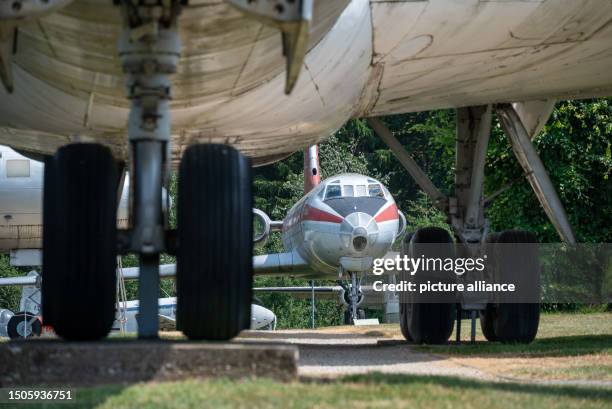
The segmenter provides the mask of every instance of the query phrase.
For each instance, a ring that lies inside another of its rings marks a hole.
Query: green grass
[[[563,379],[602,380],[608,380],[612,379],[612,366],[595,364],[585,364],[574,366],[557,368],[535,367],[531,367],[514,370],[512,375],[520,377],[543,378],[548,378],[552,376],[556,378]]]
[[[573,356],[600,353],[612,353],[612,313],[604,313],[582,314],[576,313],[566,314],[555,313],[551,314],[542,314],[538,334],[535,341],[529,345],[492,343],[486,341],[480,332],[480,326],[477,322],[477,342],[473,344],[468,343],[470,331],[470,321],[465,319],[462,323],[462,344],[432,345],[413,346],[415,349],[424,352],[453,355],[494,355],[498,356],[511,355],[540,357],[547,356]],[[455,339],[454,333],[450,340]]]
[[[436,377],[373,374],[351,377],[329,382],[309,382],[285,384],[263,379],[239,382],[226,380],[192,381],[132,385],[128,387],[108,387],[77,390],[77,407],[116,408],[313,408],[454,408],[547,408],[610,408],[612,404],[612,391],[598,388],[559,386],[540,386],[526,384],[482,382],[451,377]],[[57,405],[48,407],[66,408],[75,406]]]
[[[476,355],[480,356],[487,355],[494,355],[498,357],[510,355],[528,357],[551,357],[574,356],[601,353],[612,354],[612,335],[583,335],[579,336],[568,336],[562,337],[540,338],[536,339],[533,343],[527,345],[523,344],[503,344],[496,342],[479,341],[474,344],[467,343],[459,345],[454,344],[442,345],[424,345],[414,346],[414,349],[419,351],[437,354],[460,355]]]

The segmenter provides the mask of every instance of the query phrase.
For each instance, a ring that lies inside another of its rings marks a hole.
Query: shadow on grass
[[[459,344],[433,345],[414,345],[413,348],[418,351],[432,353],[458,355],[487,356],[494,354],[498,354],[504,357],[513,356],[530,357],[544,357],[573,356],[592,354],[604,352],[612,352],[612,335],[607,334],[605,335],[585,335],[553,337],[537,339],[532,344],[504,344],[496,342],[478,342],[474,344],[463,343]]]
[[[450,376],[429,376],[374,373],[362,375],[354,375],[341,378],[339,382],[349,382],[371,384],[401,385],[406,384],[422,384],[435,385],[451,389],[472,390],[481,390],[530,394],[545,395],[557,397],[568,397],[592,400],[603,400],[608,402],[612,402],[612,389],[600,387],[530,384],[522,383],[498,382],[490,382]]]

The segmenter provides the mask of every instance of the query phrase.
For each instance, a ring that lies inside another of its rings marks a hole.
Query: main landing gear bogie
[[[250,160],[230,146],[206,144],[187,148],[180,166],[178,210],[178,227],[176,233],[177,279],[177,325],[191,339],[227,340],[249,327],[252,289],[252,201]],[[72,144],[60,148],[57,153],[45,162],[42,306],[46,325],[51,325],[59,336],[68,340],[94,340],[104,338],[111,329],[115,316],[117,237],[116,218],[118,183],[119,179],[117,165],[109,149],[97,144]],[[141,287],[143,278],[143,265],[159,258],[159,253],[142,251],[149,243],[143,233],[133,227],[120,235],[131,244],[121,243],[122,250],[141,254]],[[136,207],[146,200],[162,201],[162,197],[147,197],[138,177],[133,178]],[[159,225],[167,216],[154,212],[150,215]],[[154,330],[153,338],[157,336],[157,326],[148,326]],[[158,290],[151,294],[157,304]],[[142,153],[134,162],[144,161]],[[157,309],[152,312],[157,322]],[[139,316],[139,332],[143,322]]]
[[[492,233],[487,236],[482,251],[489,256],[487,267],[491,279],[502,282],[515,282],[520,288],[532,288],[535,293],[525,296],[530,300],[539,299],[539,268],[537,254],[537,239],[533,233],[522,231],[505,231],[500,233]],[[505,343],[529,343],[534,340],[538,330],[540,311],[540,304],[533,302],[514,302],[510,299],[490,302],[480,312],[480,320],[482,332],[487,340]],[[456,304],[449,302],[454,298],[449,296],[447,302],[420,302],[413,296],[403,296],[400,305],[400,329],[408,342],[434,344],[446,343],[453,332]],[[449,245],[448,257],[454,257],[451,249],[453,241],[446,230],[432,227],[418,230],[414,235],[407,235],[402,247],[402,254],[415,254],[427,256],[427,251],[431,248],[424,244],[436,243]],[[518,248],[522,257],[516,257]],[[400,279],[409,279],[407,276]],[[444,251],[443,247],[437,249]]]

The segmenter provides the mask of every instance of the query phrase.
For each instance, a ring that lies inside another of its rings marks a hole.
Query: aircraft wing
[[[283,293],[290,294],[298,298],[307,298],[312,296],[313,290],[318,299],[337,299],[342,292],[344,291],[341,286],[317,286],[313,287],[305,286],[298,286],[296,287],[257,287],[253,289],[254,293]]]
[[[273,275],[296,276],[312,275],[314,272],[304,260],[295,252],[286,252],[254,256],[253,261],[254,275]],[[39,277],[24,276],[22,277],[14,277],[0,278],[0,287],[5,286],[21,286],[34,285],[39,286]],[[176,268],[175,264],[164,264],[159,266],[159,274],[161,278],[174,277],[176,273]],[[130,280],[139,279],[139,267],[127,267],[122,269],[123,279]]]
[[[253,259],[254,275],[277,275],[296,276],[312,274],[313,270],[309,266],[307,262],[296,252],[287,252],[283,253],[279,253],[254,256]]]

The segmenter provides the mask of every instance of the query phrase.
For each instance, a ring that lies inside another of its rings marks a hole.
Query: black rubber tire
[[[252,190],[251,164],[249,159],[233,148],[225,145],[204,144],[190,146],[184,153],[180,167],[178,193],[178,239],[176,280],[177,292],[177,326],[189,339],[228,340],[236,336],[241,330],[250,328],[253,277],[252,256],[253,241]]]
[[[480,324],[482,332],[484,336],[488,341],[493,342],[498,341],[497,337],[495,334],[495,324],[496,310],[494,304],[487,304],[485,310],[480,311]]]
[[[400,310],[400,322],[404,321],[405,331],[409,335],[406,339],[419,344],[423,343],[428,344],[442,344],[447,342],[453,331],[456,307],[454,303],[415,303],[407,302]],[[417,230],[412,239],[413,243],[450,243],[449,250],[451,250],[453,241],[450,235],[446,230],[435,227],[430,227]]]
[[[406,309],[406,302],[400,301],[399,309],[400,311],[399,317],[400,325],[400,329],[402,334],[407,341],[412,342],[414,341],[411,336],[408,330],[408,324],[406,320],[407,316]],[[413,236],[414,236],[414,232],[407,232],[402,242],[401,249],[401,256],[408,255],[410,242]],[[400,280],[404,279],[403,275],[400,272]],[[403,296],[399,298],[402,300]]]
[[[487,304],[486,309],[479,312],[480,318],[480,324],[482,332],[484,336],[488,341],[493,342],[497,341],[494,328],[496,312],[495,305],[491,304]],[[486,237],[485,241],[487,248],[484,254],[490,254],[493,248],[499,237],[499,233],[491,233]]]
[[[70,340],[95,340],[105,337],[110,331],[115,318],[116,272],[116,251],[117,167],[109,148],[95,144],[72,144],[60,148],[54,157],[46,161],[43,215],[43,262],[42,303],[45,325],[51,325],[60,337]]]
[[[15,339],[22,338],[18,331],[18,327],[19,323],[25,319],[29,321],[31,319],[35,317],[33,314],[25,312],[21,312],[13,315],[7,324],[7,334],[10,339]],[[31,325],[32,326],[32,330],[26,338],[28,338],[36,336],[40,336],[42,332],[42,323],[39,317],[37,317]]]
[[[540,303],[501,303],[496,305],[495,309],[494,330],[496,339],[503,343],[531,343],[535,338],[538,331],[540,315]],[[524,231],[505,231],[498,236],[497,243],[537,243],[537,238],[533,233]],[[524,258],[529,261],[529,265],[522,268],[527,268],[532,272],[528,275],[524,274],[520,276],[532,277],[534,287],[539,287],[539,267],[536,254]],[[509,271],[502,272],[502,276],[513,276],[513,273],[511,260],[506,260],[502,257],[497,269],[509,269]],[[521,264],[525,266],[525,260],[520,260]]]

